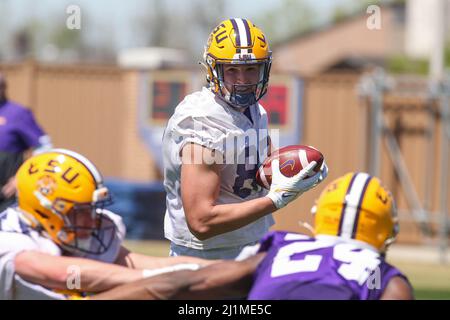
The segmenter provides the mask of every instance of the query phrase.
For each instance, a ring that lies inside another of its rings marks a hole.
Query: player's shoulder
[[[8,107],[8,109],[11,115],[16,116],[24,116],[29,115],[32,113],[30,109],[20,104],[13,101],[8,101],[7,105]]]
[[[8,208],[0,214],[0,255],[10,252],[28,250],[37,250],[57,255],[61,252],[60,251],[56,244],[49,239],[46,238],[33,229],[28,224],[23,221],[17,208]]]
[[[20,220],[18,211],[13,208],[8,208],[0,214],[0,256],[1,256],[8,252],[37,249],[37,245],[35,241],[30,237],[30,234],[26,227]]]
[[[0,231],[0,257],[9,252],[15,252],[27,250],[38,250],[39,248],[35,241],[30,237],[26,234],[13,232]]]
[[[409,300],[414,298],[413,288],[407,276],[398,268],[392,264],[386,261],[384,255],[379,255],[380,263],[378,267],[382,285],[384,289],[380,297],[381,299],[396,300],[398,299],[403,300]]]
[[[205,117],[213,119],[218,119],[225,120],[232,117],[230,110],[216,99],[214,93],[204,87],[200,90],[186,96],[180,104],[176,108],[172,119],[177,120],[181,120],[187,117],[191,117],[200,118]]]
[[[258,103],[257,106],[258,106],[258,110],[261,116],[267,116],[267,112],[261,103]]]
[[[409,281],[406,275],[398,268],[394,265],[388,262],[383,255],[380,254],[379,258],[380,260],[380,266],[381,272],[384,276],[388,278],[399,277],[404,278],[408,283]]]
[[[193,105],[191,106],[209,104],[213,101],[214,101],[215,96],[213,92],[205,87],[202,87],[201,89],[192,93],[187,95],[183,101],[184,104]]]
[[[390,278],[387,284],[385,289],[380,298],[384,300],[413,300],[415,299],[414,295],[414,291],[412,285],[406,277],[402,275],[397,275]]]
[[[15,207],[10,207],[1,212],[0,215],[0,231],[9,232],[11,232],[26,233],[26,232],[28,228],[23,222],[20,218],[20,214],[19,210]]]

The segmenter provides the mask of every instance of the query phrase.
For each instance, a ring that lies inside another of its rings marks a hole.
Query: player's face
[[[76,232],[77,237],[81,239],[85,239],[91,236],[93,227],[95,227],[96,221],[92,213],[92,208],[88,207],[80,209],[74,210],[67,215],[72,225],[77,227]]]
[[[232,93],[232,85],[244,85],[255,84],[255,86],[237,86],[236,89],[237,93],[248,93],[253,92],[259,80],[260,72],[260,64],[252,64],[248,65],[224,65],[224,79],[225,85],[228,91]]]

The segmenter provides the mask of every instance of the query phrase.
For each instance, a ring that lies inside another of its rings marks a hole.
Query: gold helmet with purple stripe
[[[315,217],[315,234],[337,236],[345,239],[361,241],[372,246],[381,252],[385,252],[387,248],[395,239],[399,230],[399,227],[395,202],[389,190],[384,187],[379,179],[363,172],[351,172],[331,182],[324,190],[320,196],[313,210]]]
[[[234,18],[223,21],[210,34],[204,54],[204,59],[207,69],[207,80],[212,91],[217,95],[233,105],[237,107],[247,107],[255,103],[264,96],[267,91],[272,58],[272,54],[265,36],[262,31],[247,19]],[[230,91],[225,85],[223,67],[228,64],[242,65],[243,64],[259,65],[259,79],[257,83],[247,84],[229,84]],[[245,89],[245,94],[240,93],[240,86],[252,86],[251,92]]]
[[[38,231],[65,250],[74,254],[93,254],[97,255],[105,253],[111,245],[115,235],[115,226],[101,209],[112,202],[108,189],[104,185],[102,176],[93,163],[80,154],[66,149],[52,149],[47,152],[41,153],[33,156],[23,163],[16,173],[18,207],[24,218],[32,228]]]

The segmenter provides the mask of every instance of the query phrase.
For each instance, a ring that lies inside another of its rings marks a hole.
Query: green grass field
[[[414,288],[415,294],[417,299],[429,299],[450,300],[450,265],[444,266],[444,265],[413,262],[397,261],[391,258],[390,262],[402,271],[410,280]]]
[[[416,298],[420,300],[429,299],[450,300],[450,265],[445,266],[431,263],[404,261],[390,257],[389,262],[391,263],[401,270],[410,280],[414,288]],[[165,241],[140,241],[126,240],[126,247],[130,250],[153,256],[167,256],[169,251],[169,243]]]

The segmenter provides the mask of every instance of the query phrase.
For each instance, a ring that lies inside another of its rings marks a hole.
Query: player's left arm
[[[135,270],[117,265],[84,258],[61,256],[55,256],[37,251],[31,250],[26,250],[19,253],[15,256],[14,263],[15,273],[28,282],[40,285],[48,288],[60,290],[67,290],[68,284],[74,276],[79,278],[80,286],[78,290],[84,292],[101,292],[129,282],[132,282],[143,278],[142,270]]]
[[[154,257],[132,252],[126,248],[122,246],[120,250],[117,258],[115,263],[119,265],[134,269],[156,269],[182,264],[195,264],[201,266],[205,266],[213,263],[217,263],[219,260],[207,260],[199,258],[186,256],[168,257]]]
[[[168,273],[127,284],[99,294],[92,297],[92,299],[139,299],[146,300],[169,299],[232,299],[246,296],[250,290],[253,283],[253,275],[258,265],[264,257],[266,253],[258,253],[258,254],[242,261],[227,261],[216,263],[195,271],[181,271]]]
[[[388,284],[381,297],[381,300],[415,300],[413,290],[410,284],[402,277],[396,276],[391,279]]]

